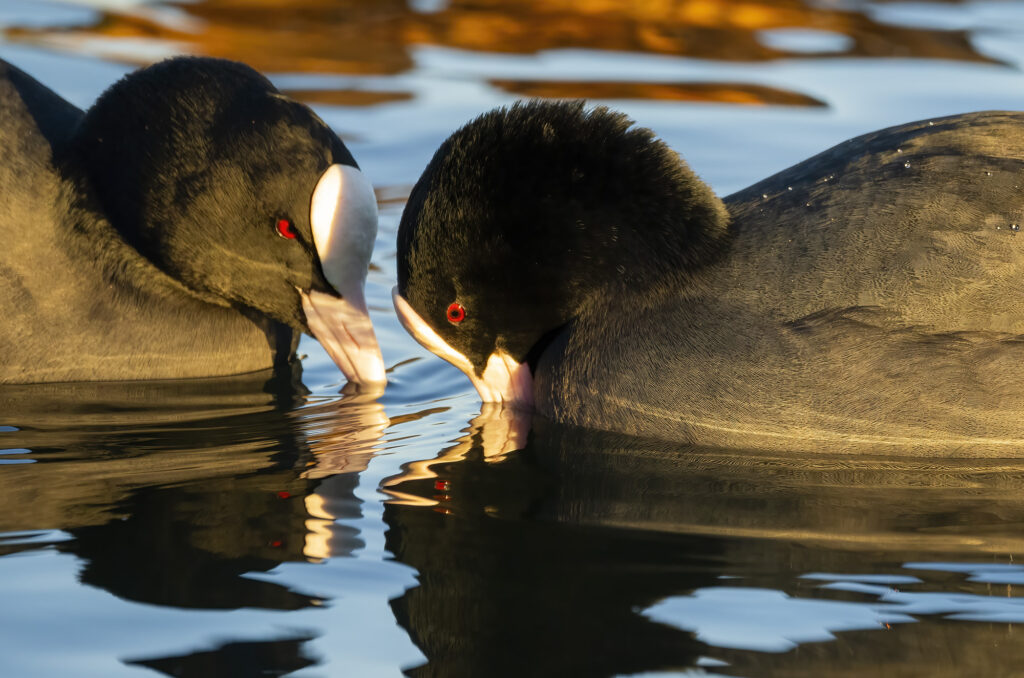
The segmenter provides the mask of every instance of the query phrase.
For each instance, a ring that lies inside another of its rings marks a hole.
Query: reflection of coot
[[[306,513],[302,497],[311,489],[290,470],[280,470],[243,477],[218,478],[176,487],[149,487],[138,490],[118,508],[126,512],[124,519],[70,530],[74,539],[58,546],[86,560],[80,576],[83,582],[104,588],[121,597],[137,601],[177,607],[231,609],[245,607],[290,610],[315,604],[312,598],[277,584],[243,577],[247,573],[268,571],[285,561],[303,561]],[[290,495],[285,499],[278,496],[279,492]]]
[[[497,464],[484,463],[477,448],[462,462],[433,465],[438,478],[401,483],[397,490],[439,501],[434,510],[420,506],[390,505],[385,509],[388,548],[403,562],[418,569],[420,584],[392,603],[397,618],[429,660],[408,673],[415,676],[601,676],[694,665],[704,646],[689,634],[641,617],[638,610],[664,597],[710,584],[708,556],[715,556],[715,539],[680,535],[655,535],[634,530],[574,525],[577,509],[586,507],[563,495],[563,480],[541,469],[550,450],[543,449],[535,435],[530,447]],[[589,488],[597,499],[605,488],[595,484]]]
[[[656,624],[641,613],[656,601],[718,586],[769,588],[797,598],[847,599],[800,576],[810,573],[906,574],[902,562],[991,560],[993,553],[1021,552],[1024,544],[1012,528],[1024,520],[1020,464],[974,460],[871,459],[853,455],[785,455],[699,448],[563,427],[535,417],[527,447],[494,464],[483,460],[480,443],[488,437],[477,426],[462,445],[465,461],[443,459],[418,465],[417,474],[386,486],[406,502],[386,507],[387,545],[399,560],[418,569],[420,584],[392,603],[397,618],[429,660],[409,673],[415,676],[527,675],[606,676],[693,666],[701,654],[724,660],[740,675],[793,671],[795,675],[832,675],[839,660],[850,675],[882,675],[912,664],[930,676],[948,670],[951,636],[978,638],[978,648],[1000,643],[1007,632],[969,622],[918,623],[887,630],[847,631],[835,642],[801,645],[795,652],[776,654],[704,646],[686,631]],[[1016,651],[976,657],[974,675],[1006,675]],[[673,620],[682,627],[697,630],[716,620],[696,617]],[[917,590],[949,591],[949,582],[922,583]],[[413,497],[436,502],[434,506],[414,505]],[[730,610],[716,621],[728,628]],[[423,478],[425,465],[438,477]],[[972,592],[987,595],[984,582]]]
[[[21,449],[34,463],[9,466],[12,483],[0,497],[0,532],[60,530],[72,538],[49,546],[34,540],[17,540],[3,548],[8,552],[50,547],[80,559],[80,581],[124,599],[163,607],[214,610],[301,610],[322,602],[271,577],[260,577],[283,563],[346,556],[365,546],[358,529],[345,522],[361,517],[363,503],[355,494],[359,473],[331,473],[332,469],[358,470],[373,453],[375,439],[386,421],[379,404],[364,401],[354,405],[349,397],[295,408],[303,394],[297,366],[293,374],[252,374],[228,379],[0,387],[0,421],[4,445]],[[180,677],[282,675],[316,663],[305,648],[318,632],[304,628],[282,630],[275,625],[264,633],[237,635],[228,631],[191,648],[167,648],[168,656],[129,654],[122,661]]]
[[[281,563],[325,556],[322,545],[312,557],[308,548],[310,507],[335,517],[358,517],[361,503],[353,494],[359,475],[344,474],[317,481],[303,476],[317,455],[304,430],[313,420],[318,431],[352,423],[350,409],[333,402],[296,411],[292,408],[303,392],[297,367],[292,375],[247,375],[227,379],[3,387],[0,392],[4,423],[20,429],[4,434],[5,445],[21,447],[38,463],[14,466],[14,483],[0,500],[2,531],[62,529],[74,538],[55,546],[83,559],[81,580],[127,599],[172,607],[230,609],[243,607],[291,610],[315,604],[315,599],[277,584],[244,577],[247,572],[266,572]],[[354,529],[322,520],[329,528],[316,538],[336,555],[344,555],[363,546]]]
[[[152,485],[136,489],[112,511],[119,516],[102,524],[69,529],[74,539],[57,546],[86,560],[81,575],[83,582],[101,587],[119,596],[138,601],[178,607],[231,609],[244,607],[289,610],[316,604],[318,600],[273,583],[243,577],[248,572],[267,572],[283,562],[300,561],[329,554],[308,552],[308,497],[319,488],[326,491],[334,517],[358,517],[360,500],[354,496],[359,474],[344,474],[317,481],[299,477],[304,466],[296,461],[309,459],[309,451],[282,411],[276,410],[239,421],[206,422],[202,428],[207,431],[225,425],[235,441],[247,438],[254,449],[269,448],[275,453],[269,460],[265,452],[251,459],[269,465],[243,474],[222,475],[168,486]],[[364,545],[355,528],[331,524],[330,556],[344,556]],[[260,438],[260,429],[277,431],[273,438]],[[177,459],[182,463],[189,461],[187,452]],[[227,458],[234,454],[226,446],[222,451]]]
[[[224,644],[212,650],[195,652],[187,655],[153,659],[130,660],[126,663],[149,667],[174,678],[249,678],[253,676],[282,676],[317,663],[303,654],[303,644],[313,639],[312,637],[258,642],[233,642]]]

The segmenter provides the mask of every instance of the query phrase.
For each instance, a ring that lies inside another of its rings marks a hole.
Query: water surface
[[[904,3],[694,0],[689,2],[214,0],[188,2],[0,0],[0,54],[82,107],[130,69],[181,51],[240,59],[266,72],[280,88],[311,104],[342,136],[377,187],[383,218],[367,292],[389,370],[390,388],[378,401],[342,391],[341,377],[315,341],[303,339],[301,374],[208,381],[6,388],[0,391],[0,676],[337,676],[888,675],[1014,675],[1024,663],[1023,619],[1024,458],[957,460],[711,450],[619,438],[535,422],[529,439],[517,434],[520,424],[481,407],[465,377],[408,339],[390,311],[396,225],[408,191],[438,144],[462,121],[522,96],[584,97],[622,109],[666,139],[722,196],[851,136],[892,124],[972,110],[1024,108],[1024,2]]]

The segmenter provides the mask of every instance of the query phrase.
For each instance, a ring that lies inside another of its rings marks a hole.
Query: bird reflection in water
[[[474,450],[490,463],[503,461],[507,455],[525,447],[531,427],[532,415],[493,403],[482,403],[480,414],[472,420],[464,431],[465,435],[456,440],[454,445],[444,450],[435,459],[414,461],[403,465],[403,472],[384,481],[381,490],[391,497],[390,503],[424,506],[435,506],[439,500],[434,497],[428,498],[396,489],[403,484],[409,482],[437,478],[432,466],[465,460]],[[433,487],[440,491],[446,489],[444,480],[438,480]]]
[[[741,675],[798,670],[799,675],[826,675],[841,656],[852,676],[884,673],[908,662],[930,676],[944,673],[947,648],[957,634],[974,638],[980,647],[1008,641],[1009,630],[995,625],[959,622],[863,626],[843,632],[837,641],[771,654],[705,644],[696,634],[708,616],[659,623],[643,612],[666,599],[679,600],[727,586],[755,595],[777,590],[779,599],[852,600],[847,593],[821,586],[808,573],[842,573],[831,577],[915,575],[923,580],[907,589],[927,595],[954,590],[989,596],[984,584],[950,583],[945,575],[927,576],[902,564],[925,562],[998,562],[1001,554],[1022,552],[1024,542],[1014,527],[1024,520],[1024,465],[1014,460],[945,460],[833,454],[788,454],[706,449],[562,427],[534,418],[527,443],[517,452],[488,452],[484,441],[502,439],[508,422],[483,417],[436,459],[408,464],[404,474],[386,481],[387,548],[402,562],[417,569],[419,584],[392,602],[393,613],[429,661],[406,672],[413,676],[482,675],[549,675],[604,676],[701,667],[709,656],[726,662]],[[1024,655],[1016,652],[976,656],[979,675],[999,675]],[[849,603],[901,611],[860,596]]]
[[[21,534],[61,529],[67,538],[48,545],[37,540],[0,540],[0,555],[50,546],[80,559],[79,581],[127,600],[159,606],[199,610],[300,610],[324,605],[324,598],[258,576],[289,562],[318,562],[328,557],[345,557],[364,547],[364,540],[350,522],[362,517],[362,502],[354,491],[388,421],[381,405],[372,398],[356,394],[309,403],[297,381],[249,374],[238,378],[171,382],[5,387],[0,393],[6,447],[21,448],[24,463],[5,466],[7,489],[0,499],[0,532]],[[302,648],[316,635],[282,631],[269,638],[227,638],[183,655],[126,658],[169,675],[277,675],[315,663]]]

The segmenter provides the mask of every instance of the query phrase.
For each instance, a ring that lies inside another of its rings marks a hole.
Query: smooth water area
[[[181,51],[240,59],[267,73],[281,89],[311,104],[344,139],[377,188],[383,219],[367,290],[391,382],[378,400],[342,390],[341,376],[314,340],[302,340],[302,374],[188,382],[7,387],[0,398],[0,676],[563,676],[668,675],[791,676],[1012,676],[1024,672],[1024,453],[1008,459],[781,454],[668,445],[562,428],[537,419],[526,439],[521,422],[481,406],[465,376],[415,345],[393,317],[394,238],[405,197],[439,142],[470,117],[523,96],[585,97],[618,108],[655,130],[722,196],[856,134],[907,121],[981,109],[1024,109],[1024,2],[907,3],[691,0],[684,2],[209,0],[190,2],[0,0],[0,54],[83,108],[131,68]]]

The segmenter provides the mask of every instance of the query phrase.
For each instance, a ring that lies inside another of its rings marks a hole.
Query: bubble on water
[[[898,154],[902,154],[902,152],[903,152],[901,148],[897,148],[896,151]]]
[[[788,186],[787,189],[788,191],[792,191],[793,189],[793,187],[792,186]]]
[[[811,207],[811,203],[810,202],[806,202],[808,203],[805,203],[806,208],[807,207]]]
[[[987,176],[991,176],[994,174],[990,171],[986,171],[985,174]]]
[[[934,124],[934,122],[933,121],[929,121],[928,124],[929,126],[933,126]]]
[[[909,168],[911,167],[911,163],[908,161],[909,162],[905,162],[904,165],[905,168]]]
[[[1016,223],[1014,223],[1010,225],[1011,232],[1012,231],[1016,232],[1020,231],[1020,225]]]
[[[762,196],[763,199],[767,199],[768,197],[769,196],[765,193],[763,193]]]

